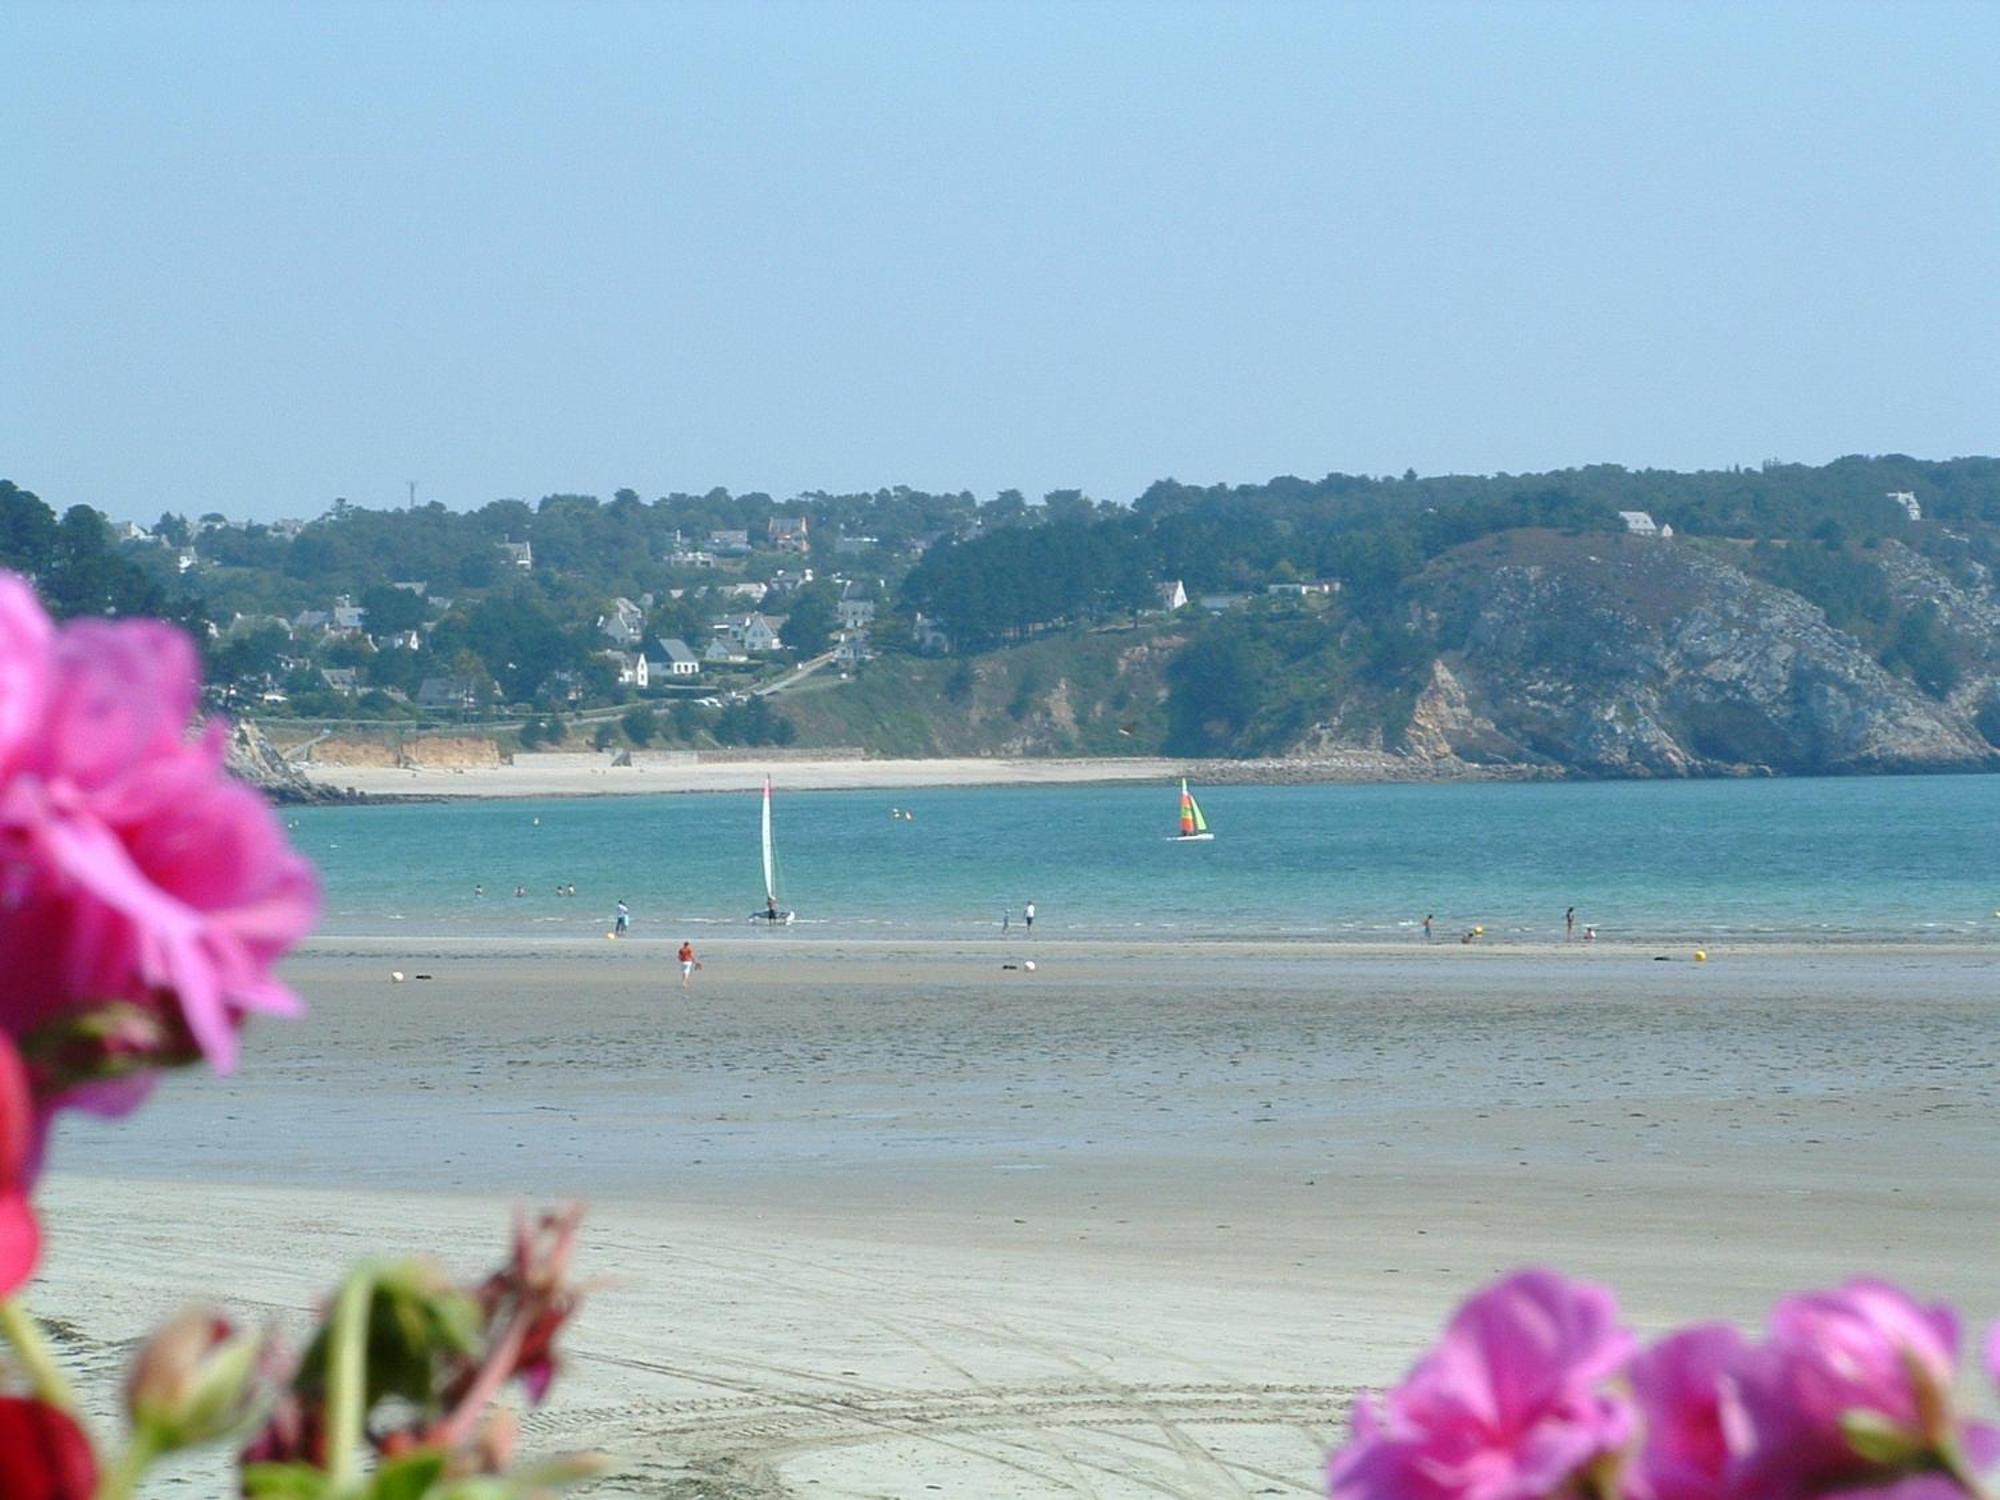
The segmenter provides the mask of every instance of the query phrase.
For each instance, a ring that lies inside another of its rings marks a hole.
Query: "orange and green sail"
[[[1179,822],[1181,837],[1187,837],[1207,831],[1207,824],[1198,804],[1188,788],[1187,781],[1183,778],[1181,785]]]

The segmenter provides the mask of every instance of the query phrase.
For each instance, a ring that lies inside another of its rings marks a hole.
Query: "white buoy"
[[[1037,967],[1035,961],[1031,960],[1025,960],[1022,968],[1028,971],[1034,971]]]
[[[391,971],[390,977],[392,983],[400,984],[404,982],[405,976],[402,970]]]

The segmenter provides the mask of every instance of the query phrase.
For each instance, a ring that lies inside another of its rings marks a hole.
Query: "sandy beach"
[[[772,763],[743,759],[694,763],[660,762],[613,766],[608,758],[579,755],[521,756],[515,764],[458,768],[357,766],[305,763],[298,768],[324,785],[374,796],[477,798],[570,797],[754,790],[774,768],[788,790],[911,789],[991,785],[1047,785],[1164,780],[1186,773],[1186,763],[1162,758],[1088,758],[787,759]]]
[[[1644,1329],[1705,1314],[1754,1319],[1781,1290],[1880,1271],[1983,1320],[2000,1313],[2000,1132],[1989,1043],[2000,1015],[2000,952],[1847,946],[1718,951],[1702,966],[1627,950],[1321,948],[1317,946],[716,942],[684,997],[664,942],[515,944],[410,938],[324,941],[289,966],[313,1016],[256,1030],[238,1076],[175,1078],[138,1125],[66,1124],[44,1193],[55,1236],[34,1298],[108,1403],[115,1370],[150,1317],[218,1283],[237,1307],[295,1325],[343,1264],[369,1248],[431,1249],[470,1274],[497,1251],[511,1203],[574,1194],[592,1202],[585,1270],[609,1279],[581,1318],[553,1404],[525,1427],[531,1447],[602,1446],[627,1465],[599,1494],[659,1496],[1223,1495],[1308,1493],[1357,1387],[1394,1378],[1461,1294],[1496,1271],[1533,1260],[1612,1280]]]

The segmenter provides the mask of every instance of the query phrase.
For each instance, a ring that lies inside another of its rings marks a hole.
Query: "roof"
[[[475,686],[469,679],[458,677],[432,677],[423,680],[418,691],[416,701],[422,706],[442,706],[462,704],[465,700],[475,695]]]
[[[656,641],[661,657],[670,662],[697,662],[698,658],[685,641],[678,638],[661,638]]]

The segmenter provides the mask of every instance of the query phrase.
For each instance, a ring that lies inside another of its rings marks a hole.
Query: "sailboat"
[[[1203,813],[1188,787],[1187,781],[1184,777],[1181,782],[1179,821],[1179,830],[1175,837],[1176,842],[1212,841],[1214,836],[1208,829]]]
[[[772,805],[773,789],[772,778],[767,774],[763,789],[761,824],[762,862],[767,899],[765,909],[751,913],[753,920],[788,926],[795,921],[795,913],[778,905],[777,869],[772,824]]]

